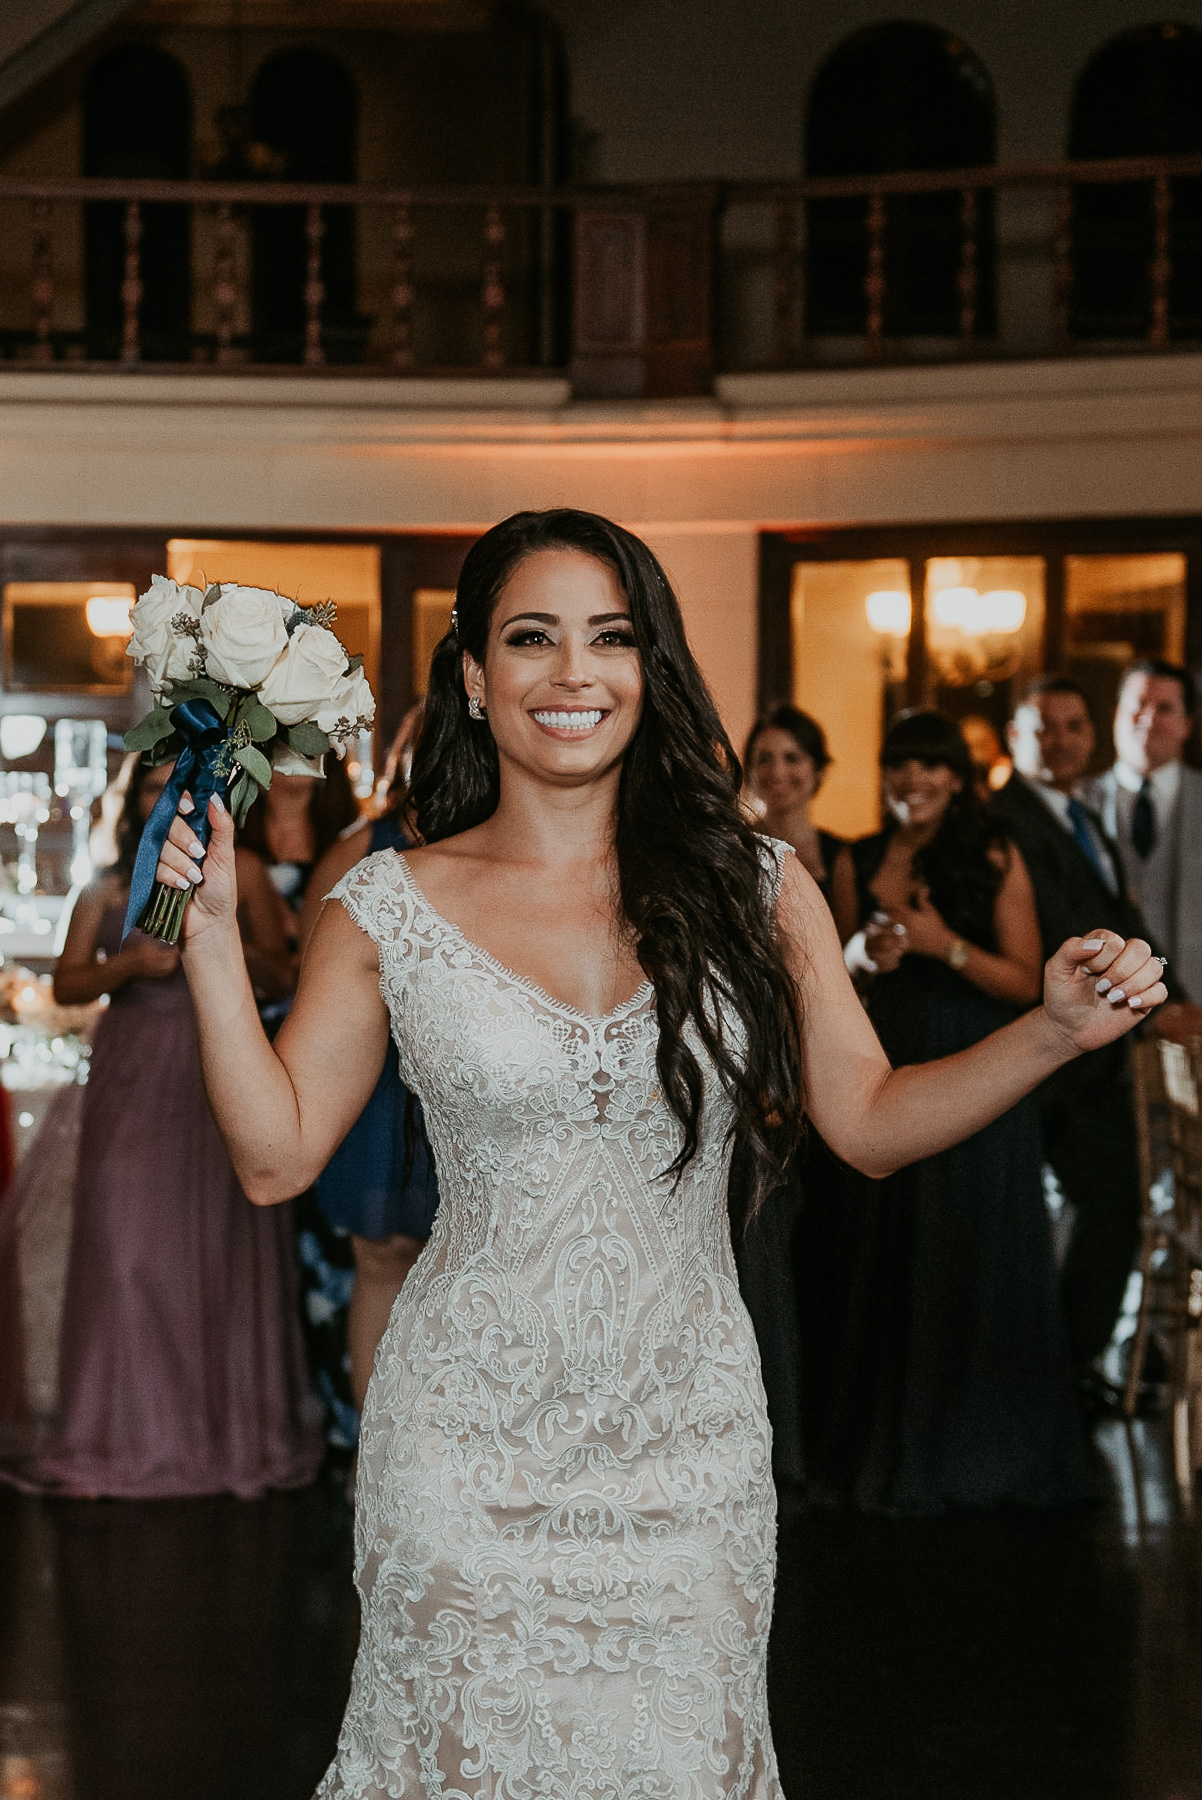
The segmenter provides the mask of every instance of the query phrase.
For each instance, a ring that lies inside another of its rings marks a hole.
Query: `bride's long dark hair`
[[[414,756],[411,790],[415,827],[426,842],[447,838],[487,819],[499,803],[499,765],[492,732],[469,718],[462,663],[464,649],[483,666],[495,600],[521,561],[540,550],[576,550],[611,568],[628,600],[644,681],[642,716],[624,760],[619,787],[616,845],[621,903],[639,961],[654,985],[659,1028],[657,1066],[665,1095],[683,1130],[682,1148],[667,1173],[678,1177],[697,1151],[704,1092],[702,1069],[689,1039],[695,1032],[737,1108],[735,1127],[753,1155],[756,1201],[776,1178],[801,1132],[800,999],[775,939],[762,845],[739,810],[741,767],[687,642],[677,599],[656,558],[637,537],[597,515],[569,509],[517,513],[491,529],[469,550],[458,584],[454,625],[433,653],[425,722]]]

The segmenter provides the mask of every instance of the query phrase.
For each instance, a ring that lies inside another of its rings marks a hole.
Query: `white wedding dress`
[[[657,1027],[650,983],[605,1018],[589,1018],[504,968],[433,910],[398,853],[384,850],[360,863],[333,891],[376,945],[403,1077],[422,1101],[442,1194],[432,1238],[403,1289],[378,1352],[361,1433],[356,1538],[362,1637],[335,1761],[317,1792],[333,1800],[782,1800],[766,1715],[766,1658],[774,1579],[775,1519],[769,1435],[755,1339],[736,1285],[726,1213],[731,1107],[714,1074],[708,1082],[699,1150],[678,1187],[660,1177],[681,1139],[655,1073]],[[778,887],[785,847],[772,843],[768,875]]]

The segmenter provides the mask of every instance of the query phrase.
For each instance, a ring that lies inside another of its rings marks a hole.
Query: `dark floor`
[[[807,1800],[1202,1800],[1202,1563],[1196,1526],[1183,1518],[1166,1476],[1163,1428],[1139,1426],[1130,1442],[1117,1427],[1103,1434],[1108,1499],[1096,1512],[889,1522],[810,1514],[784,1517],[772,1668],[774,1727],[787,1796]],[[147,1504],[27,1501],[0,1490],[0,1800],[308,1800],[332,1749],[354,1649],[356,1618],[349,1573],[349,1517],[331,1487],[252,1504],[223,1500]]]

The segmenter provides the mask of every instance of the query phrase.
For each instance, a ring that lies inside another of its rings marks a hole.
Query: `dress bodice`
[[[589,1017],[506,968],[439,914],[420,890],[403,855],[385,850],[365,859],[333,890],[379,948],[382,984],[405,1082],[420,1099],[438,1164],[446,1258],[454,1264],[484,1248],[506,1269],[519,1271],[535,1248],[543,1255],[564,1194],[580,1195],[593,1177],[620,1183],[652,1261],[681,1263],[697,1252],[727,1267],[725,1195],[732,1107],[715,1079],[708,1082],[698,1150],[678,1188],[664,1173],[680,1149],[681,1130],[663,1095],[656,1067],[658,1024],[650,982],[603,1018]],[[778,872],[785,848],[774,852]]]

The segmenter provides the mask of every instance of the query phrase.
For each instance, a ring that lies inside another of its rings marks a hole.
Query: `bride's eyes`
[[[634,649],[636,645],[633,633],[629,628],[617,626],[604,628],[591,642],[595,645],[608,648]],[[541,647],[550,645],[552,641],[545,629],[538,627],[529,627],[515,631],[504,639],[506,647]]]

